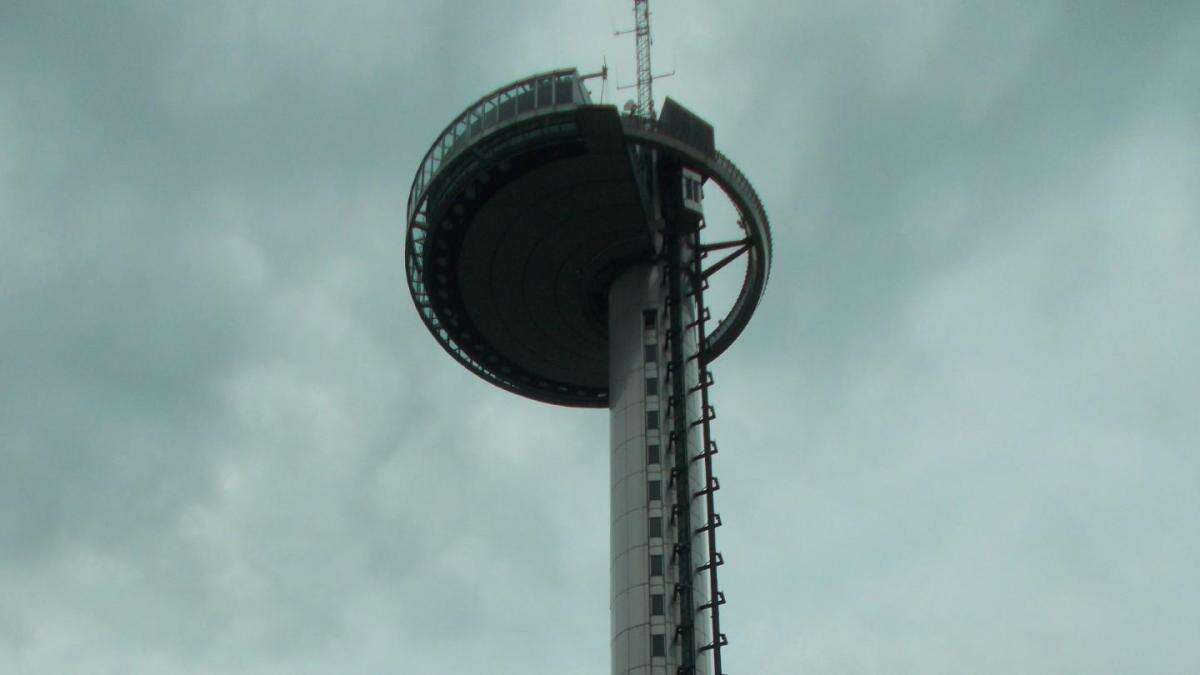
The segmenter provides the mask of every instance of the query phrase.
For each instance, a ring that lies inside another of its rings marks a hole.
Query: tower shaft
[[[694,517],[704,521],[705,501],[698,496],[706,479],[700,465],[690,460],[700,453],[700,434],[687,432],[699,412],[699,396],[689,395],[697,379],[695,332],[672,330],[676,320],[684,325],[695,321],[695,305],[684,301],[678,313],[670,310],[670,265],[639,265],[616,279],[609,292],[611,481],[611,573],[612,665],[613,673],[649,672],[709,674],[708,660],[699,648],[708,643],[708,622],[700,620],[695,609],[708,599],[708,585],[695,582],[697,569],[708,560],[706,539],[694,526]],[[681,406],[670,403],[682,391],[685,403]],[[686,336],[677,342],[672,335]]]

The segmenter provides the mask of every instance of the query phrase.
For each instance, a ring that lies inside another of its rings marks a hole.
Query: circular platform
[[[750,245],[743,288],[729,313],[710,334],[703,351],[709,360],[720,354],[745,327],[764,289],[769,271],[771,244],[767,217],[749,181],[720,152],[706,151],[676,137],[651,120],[620,115],[613,105],[592,105],[574,69],[544,73],[498,89],[468,108],[443,132],[423,160],[409,195],[406,264],[409,287],[420,315],[441,345],[466,367],[495,385],[534,399],[567,406],[607,407],[607,292],[613,278],[632,265],[654,259],[647,185],[631,157],[642,148],[654,148],[719,185],[738,209]]]

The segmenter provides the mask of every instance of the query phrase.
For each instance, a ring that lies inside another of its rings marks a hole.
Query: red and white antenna
[[[637,87],[637,115],[654,120],[656,116],[652,87],[652,83],[656,79],[672,76],[675,72],[653,75],[651,67],[651,50],[652,40],[650,26],[649,0],[634,0],[633,7],[635,22],[634,28],[615,32],[614,35],[635,34],[636,46],[637,85],[618,86],[618,90]]]

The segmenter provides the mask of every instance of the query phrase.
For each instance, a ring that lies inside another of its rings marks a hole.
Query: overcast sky
[[[31,674],[521,673],[601,675],[608,672],[607,413],[544,406],[489,387],[443,353],[415,315],[403,279],[403,205],[419,159],[445,123],[483,93],[527,74],[562,66],[614,66],[606,100],[622,104],[633,76],[628,2],[68,2],[0,0],[0,673]],[[1200,673],[1200,3],[1190,2],[749,2],[654,0],[657,69],[679,73],[655,85],[714,123],[719,146],[753,179],[773,221],[776,261],[765,299],[744,337],[715,364],[721,528],[730,674],[1180,674]]]

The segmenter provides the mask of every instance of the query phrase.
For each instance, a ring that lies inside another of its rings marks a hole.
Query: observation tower
[[[713,505],[719,483],[712,470],[717,447],[712,437],[711,363],[734,342],[747,324],[765,289],[771,261],[771,238],[765,210],[749,181],[715,146],[713,126],[668,97],[655,115],[649,59],[649,17],[645,0],[634,1],[638,49],[638,102],[623,113],[614,106],[593,103],[583,83],[591,77],[571,68],[546,72],[501,87],[473,103],[444,129],[421,162],[408,198],[405,265],[410,292],[421,318],[441,346],[460,363],[485,381],[530,399],[570,407],[610,409],[611,632],[612,672],[654,675],[722,675],[720,607],[726,601],[717,581],[723,560],[715,541],[721,520]],[[702,198],[712,184],[723,190],[738,213],[739,238],[707,242]],[[728,313],[714,322],[703,297],[709,278],[735,260],[745,261],[741,288]]]

